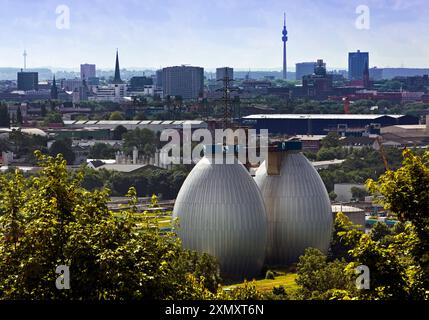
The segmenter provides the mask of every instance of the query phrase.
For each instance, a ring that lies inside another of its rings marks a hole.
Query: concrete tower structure
[[[283,49],[283,79],[287,80],[287,64],[286,47],[286,43],[288,40],[287,34],[288,34],[286,27],[286,17],[284,12],[284,24],[282,33]]]

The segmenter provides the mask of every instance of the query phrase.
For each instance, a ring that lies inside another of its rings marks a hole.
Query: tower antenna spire
[[[24,60],[24,72],[26,69],[26,63],[27,53],[25,49],[24,50],[23,54]]]
[[[286,47],[286,43],[288,40],[288,34],[286,26],[286,14],[284,11],[284,24],[282,32],[283,51],[283,79],[286,80],[287,78],[287,64]]]

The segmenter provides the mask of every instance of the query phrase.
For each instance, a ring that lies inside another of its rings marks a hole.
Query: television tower
[[[283,79],[287,80],[287,65],[286,48],[286,43],[288,40],[287,34],[288,34],[286,27],[286,16],[284,12],[284,24],[282,33],[283,49]]]
[[[25,49],[23,53],[24,61],[24,72],[26,69],[26,63],[27,53]]]

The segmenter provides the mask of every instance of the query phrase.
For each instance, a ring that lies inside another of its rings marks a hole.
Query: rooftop
[[[356,207],[340,205],[332,205],[332,212],[336,213],[341,212],[345,213],[356,212],[364,212],[364,210]]]
[[[245,119],[321,119],[330,120],[330,119],[334,120],[343,119],[348,120],[357,119],[374,120],[383,117],[400,118],[405,116],[403,115],[391,115],[369,114],[259,114],[255,115],[250,115],[242,118]]]

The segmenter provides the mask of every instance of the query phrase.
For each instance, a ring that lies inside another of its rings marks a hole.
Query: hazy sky
[[[347,52],[359,49],[370,52],[370,66],[387,67],[429,67],[429,0],[208,0],[45,0],[0,0],[0,67],[20,67],[23,63],[22,53],[25,47],[28,53],[27,66],[31,67],[78,68],[81,63],[96,63],[98,68],[114,68],[115,48],[119,48],[121,68],[150,67],[189,64],[212,68],[224,66],[247,69],[281,68],[282,62],[282,50],[281,35],[284,10],[286,14],[289,35],[288,48],[288,66],[293,69],[296,62],[309,61],[322,57],[330,68],[345,68],[347,64]],[[370,10],[370,30],[359,30],[354,26],[358,15],[355,11],[358,5],[367,5]],[[56,8],[63,4],[70,8],[70,29],[58,29]]]

